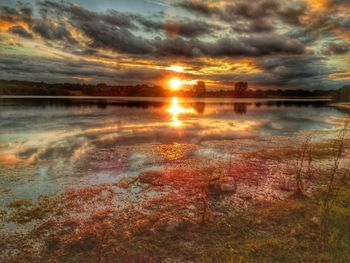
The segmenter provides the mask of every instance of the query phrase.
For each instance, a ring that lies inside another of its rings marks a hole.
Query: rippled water
[[[154,162],[156,155],[175,155],[188,145],[199,148],[198,152],[205,153],[209,151],[208,147],[202,147],[205,142],[246,138],[262,138],[275,135],[290,135],[309,130],[326,130],[335,129],[339,123],[339,119],[347,113],[328,106],[326,101],[239,100],[229,99],[211,99],[195,100],[171,98],[167,99],[139,98],[98,99],[76,98],[16,99],[2,98],[0,102],[0,185],[1,205],[5,205],[12,198],[36,198],[41,195],[56,193],[72,187],[115,181],[122,175],[135,174],[145,169],[157,169],[162,165],[162,161]],[[150,146],[150,151],[138,150]],[[154,152],[152,147],[158,147]]]

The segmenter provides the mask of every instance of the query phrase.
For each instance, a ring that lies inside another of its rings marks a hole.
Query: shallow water
[[[160,169],[165,161],[180,158],[189,153],[200,155],[212,155],[214,150],[209,142],[227,141],[247,138],[262,139],[269,136],[291,135],[306,131],[336,129],[341,122],[340,120],[347,113],[328,106],[326,101],[259,100],[209,99],[145,98],[40,98],[1,98],[0,103],[0,206],[4,206],[12,199],[24,198],[35,199],[41,195],[49,195],[72,188],[96,184],[114,182],[123,176],[136,175],[144,169]],[[217,152],[221,157],[225,158],[224,153]]]

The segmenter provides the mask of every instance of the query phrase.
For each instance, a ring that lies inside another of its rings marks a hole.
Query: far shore
[[[144,100],[155,100],[155,101],[159,100],[170,99],[177,96],[161,97],[153,97],[147,96],[143,97],[133,96],[61,96],[23,95],[0,95],[0,99],[90,99],[103,100],[110,99],[133,100],[139,101]],[[264,101],[279,101],[283,100],[286,101],[290,100],[295,101],[326,101],[331,102],[332,98],[328,96],[302,97],[297,97],[293,96],[287,97],[286,96],[282,97],[267,97],[263,98],[245,97],[247,98],[242,97],[238,98],[239,97],[183,97],[179,96],[179,98],[186,100],[197,100],[195,101],[210,99],[217,99],[234,100],[240,102],[249,101],[253,100]]]

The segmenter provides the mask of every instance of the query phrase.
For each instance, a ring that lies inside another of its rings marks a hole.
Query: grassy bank
[[[326,249],[322,248],[322,243],[320,229],[322,209],[319,203],[320,196],[316,196],[312,198],[300,199],[289,199],[277,203],[261,204],[255,208],[253,212],[232,217],[226,221],[214,226],[219,232],[223,239],[213,245],[214,247],[210,252],[203,255],[200,261],[207,262],[345,262],[349,262],[350,258],[350,193],[348,181],[346,186],[342,187],[337,198],[333,209],[329,231],[329,243]],[[209,225],[207,231],[210,233],[213,228]]]

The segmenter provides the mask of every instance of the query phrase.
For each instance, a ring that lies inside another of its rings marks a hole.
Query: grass
[[[179,257],[184,261],[209,262],[331,262],[348,263],[350,259],[350,235],[349,231],[350,201],[350,195],[349,182],[339,190],[330,222],[330,245],[325,252],[321,249],[319,220],[321,216],[320,198],[322,197],[322,191],[311,198],[300,199],[291,198],[278,202],[265,202],[258,204],[250,211],[237,214],[233,216],[221,218],[199,225],[188,222],[171,231],[166,230],[159,220],[159,215],[153,215],[153,219],[144,220],[141,214],[133,215],[140,218],[130,228],[126,227],[130,232],[128,236],[118,223],[122,219],[116,215],[107,220],[102,220],[103,216],[90,221],[75,235],[68,233],[63,234],[53,246],[50,240],[52,250],[48,253],[51,257],[58,252],[63,254],[59,257],[59,262],[69,262],[84,259],[88,262],[92,258],[101,258],[94,262],[114,262],[105,260],[112,258],[117,258],[117,262],[157,262],[169,258]],[[74,228],[78,223],[68,223]]]
[[[350,192],[349,185],[345,185],[340,191],[334,206],[332,217],[330,220],[330,246],[324,251],[321,247],[319,218],[321,217],[321,208],[317,201],[321,196],[317,196],[312,199],[289,199],[276,203],[262,204],[249,213],[233,217],[216,227],[221,229],[221,235],[225,238],[198,261],[207,262],[331,262],[348,263],[350,260]]]
[[[249,213],[239,217],[231,218],[226,225],[231,226],[224,232],[231,233],[244,232],[240,235],[229,237],[207,255],[203,256],[202,261],[209,262],[345,262],[350,262],[350,203],[349,174],[339,173],[339,166],[346,142],[344,136],[347,131],[347,124],[340,134],[339,140],[335,144],[337,148],[333,148],[328,145],[324,144],[312,153],[315,159],[315,152],[318,159],[333,158],[334,162],[329,171],[317,170],[315,175],[319,182],[318,186],[323,185],[319,183],[324,181],[327,187],[320,187],[311,197],[299,198],[294,194],[289,199],[276,203],[264,204],[255,208]],[[329,203],[325,211],[325,199],[331,196]],[[325,229],[323,221],[328,222]],[[300,149],[307,149],[304,144]],[[296,191],[301,190],[297,186]]]

